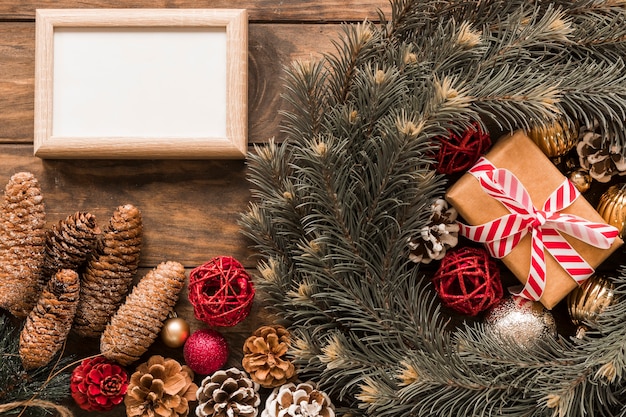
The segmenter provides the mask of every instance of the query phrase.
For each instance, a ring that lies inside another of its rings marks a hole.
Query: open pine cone
[[[245,373],[234,367],[226,370],[220,370],[203,380],[200,387],[197,392],[197,397],[199,404],[196,409],[196,415],[199,417],[256,417],[258,413],[258,407],[260,403],[260,398],[258,393],[259,385],[251,380]]]
[[[588,170],[592,178],[599,182],[605,183],[611,180],[614,175],[626,175],[626,160],[621,149],[616,147],[610,147],[607,140],[603,140],[603,136],[598,132],[597,123],[590,129],[585,129],[581,130],[580,140],[576,148],[579,158],[579,162],[582,168]]]
[[[434,260],[441,260],[445,255],[447,249],[455,247],[458,242],[458,235],[459,227],[456,221],[457,217],[457,211],[452,207],[449,208],[447,202],[442,199],[438,199],[430,206],[431,214],[429,223],[419,230],[420,235],[411,238],[409,242],[409,247],[411,251],[409,258],[414,262],[427,264]]]
[[[138,365],[136,372],[132,374],[126,396],[124,400],[128,417],[184,417],[188,415],[189,409],[188,401],[195,401],[198,387],[193,381],[193,372],[186,366],[182,366],[175,360],[156,355],[149,358],[148,362]]]
[[[244,356],[242,362],[242,366],[250,375],[251,379],[266,388],[271,388],[279,386],[289,381],[296,376],[294,366],[290,361],[285,358],[290,344],[289,333],[283,326],[277,325],[271,326],[263,326],[256,330],[254,334],[245,341],[243,349]]]
[[[266,401],[266,406],[260,417],[299,417],[303,416],[312,417],[335,417],[334,406],[325,392],[318,390],[316,384],[312,382],[306,382],[296,385],[291,383],[275,388]]]

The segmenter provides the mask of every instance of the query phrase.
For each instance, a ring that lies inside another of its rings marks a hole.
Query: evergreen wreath
[[[618,301],[600,314],[598,326],[581,340],[564,337],[546,341],[530,351],[487,334],[480,322],[452,326],[428,281],[432,271],[408,261],[407,241],[428,222],[429,204],[444,191],[446,180],[435,173],[430,159],[438,137],[452,132],[461,133],[475,121],[508,130],[547,124],[558,116],[590,127],[596,120],[606,139],[602,145],[625,152],[626,135],[626,2],[619,0],[538,1],[514,0],[392,0],[390,18],[380,14],[381,24],[347,24],[334,52],[315,62],[296,62],[286,70],[286,99],[293,105],[284,115],[285,143],[260,146],[249,157],[249,177],[254,201],[240,223],[260,254],[260,290],[288,325],[293,338],[291,352],[304,378],[310,378],[345,405],[344,415],[401,416],[626,416],[626,266],[614,272]]]

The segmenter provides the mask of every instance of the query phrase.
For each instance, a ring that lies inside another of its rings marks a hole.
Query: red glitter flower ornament
[[[255,293],[253,282],[243,266],[234,258],[226,256],[221,256],[191,270],[189,278],[189,300],[193,306],[195,317],[211,326],[233,326],[240,322],[247,317],[250,311]]]
[[[128,386],[128,375],[124,368],[106,359],[102,356],[83,360],[79,366],[75,368],[71,376],[70,383],[71,394],[77,404],[83,409],[89,411],[108,411],[122,402],[126,393]]]

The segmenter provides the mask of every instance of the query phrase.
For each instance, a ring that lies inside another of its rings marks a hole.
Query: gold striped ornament
[[[577,327],[576,337],[581,339],[589,328],[597,318],[598,314],[613,302],[615,297],[614,284],[610,278],[599,274],[595,274],[585,281],[568,295],[567,300],[567,305],[569,314],[572,321]]]
[[[541,126],[535,126],[529,130],[528,135],[549,158],[554,158],[562,156],[568,152],[577,144],[578,138],[578,131],[579,129],[577,125],[570,127],[564,119],[557,119],[551,123]]]
[[[619,232],[619,237],[624,238],[623,232],[626,219],[626,184],[620,184],[618,185],[614,185],[608,188],[601,197],[597,209],[598,213],[602,216],[606,223],[617,228]]]

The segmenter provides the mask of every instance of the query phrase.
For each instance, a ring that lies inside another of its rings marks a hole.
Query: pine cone
[[[45,285],[45,282],[60,269],[70,269],[77,270],[87,259],[93,250],[98,236],[101,232],[96,222],[95,216],[89,213],[81,212],[76,212],[52,227],[47,236],[46,242],[45,255],[43,262],[40,280],[40,285]]]
[[[272,326],[263,326],[256,330],[254,334],[245,341],[243,349],[244,356],[242,362],[243,368],[249,373],[251,378],[265,388],[271,388],[279,386],[289,381],[296,376],[294,366],[290,361],[285,358],[290,344],[289,333],[283,326],[277,325]]]
[[[589,171],[590,176],[599,182],[605,183],[611,180],[614,175],[626,175],[626,158],[623,154],[622,149],[615,147],[609,147],[608,140],[603,140],[603,136],[598,131],[598,124],[594,122],[594,126],[590,129],[582,129],[580,139],[576,149],[579,156],[579,161],[582,168]]]
[[[265,408],[260,417],[298,417],[302,416],[315,417],[335,417],[334,407],[327,394],[322,391],[317,390],[316,384],[312,382],[307,382],[296,385],[291,383],[275,388],[267,399]]]
[[[81,280],[81,295],[75,319],[74,329],[78,335],[85,337],[98,337],[104,330],[110,319],[122,303],[131,286],[138,267],[143,230],[141,213],[135,206],[128,204],[117,208],[102,234],[95,252],[90,259]]]
[[[260,398],[258,393],[259,385],[248,378],[246,374],[235,367],[225,370],[220,370],[203,380],[200,387],[197,392],[197,397],[199,404],[196,408],[196,415],[199,417],[256,417],[258,413],[258,407],[260,403]]]
[[[67,269],[62,269],[56,273],[47,284],[34,308],[30,313],[20,335],[20,346],[19,350],[25,369],[31,369],[43,366],[49,363],[62,346],[70,330],[75,313],[79,297],[79,278],[77,272]]]
[[[33,174],[26,172],[21,172],[13,175],[6,186],[1,210],[0,233],[0,308],[4,308],[17,317],[26,317],[35,305],[41,290],[38,283],[40,268],[43,259],[45,239],[45,208],[39,184]]]
[[[448,208],[447,202],[442,199],[438,199],[430,206],[431,214],[429,223],[420,230],[420,235],[409,240],[409,248],[411,251],[409,259],[416,263],[422,263],[427,264],[434,260],[441,260],[445,255],[447,249],[455,247],[458,242],[458,235],[459,227],[456,221],[457,213],[453,207]]]
[[[145,352],[155,339],[168,315],[172,310],[185,281],[185,271],[183,266],[176,262],[163,262],[141,279],[123,304],[109,322],[101,336],[101,352],[107,359],[117,362],[122,365],[127,365],[137,360]]]
[[[183,417],[188,415],[189,409],[188,402],[196,400],[197,385],[193,383],[193,372],[186,366],[181,366],[175,359],[167,359],[157,355],[149,358],[148,362],[138,366],[136,372],[132,374],[126,396],[124,400],[128,417]]]

